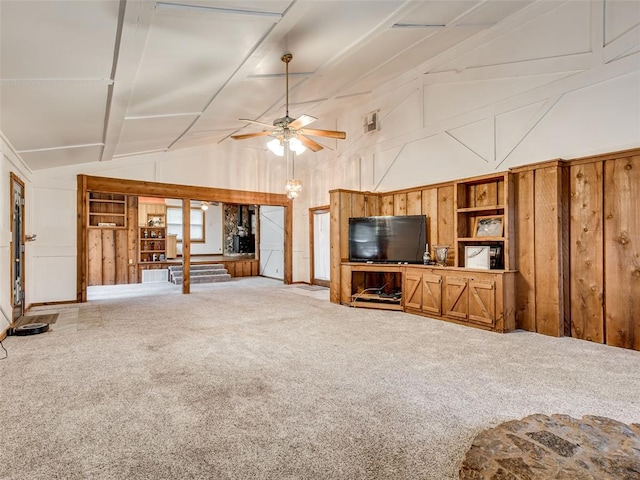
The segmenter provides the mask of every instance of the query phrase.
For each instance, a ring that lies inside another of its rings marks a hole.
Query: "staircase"
[[[232,277],[224,267],[222,264],[206,264],[202,265],[190,265],[190,284],[201,283],[209,283],[229,281]],[[174,284],[179,285],[183,284],[183,269],[182,265],[168,266],[169,274],[169,281]]]

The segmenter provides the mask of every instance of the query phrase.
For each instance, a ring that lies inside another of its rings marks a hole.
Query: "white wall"
[[[10,215],[12,208],[10,201],[11,182],[10,173],[14,174],[25,183],[25,197],[27,209],[32,204],[31,176],[31,172],[28,168],[15,153],[14,150],[0,133],[0,293],[0,333],[4,332],[9,326],[12,313],[12,292],[10,258],[10,244],[12,239]],[[27,286],[38,281],[33,276],[34,270],[30,267],[33,262],[32,249],[33,244],[26,244],[26,264],[28,269],[25,273],[25,279]],[[25,215],[25,231],[29,233],[33,232],[32,226],[34,222],[27,210]],[[26,302],[31,301],[28,292]]]
[[[640,146],[640,2],[567,2],[554,6],[543,1],[532,8],[548,11],[539,17],[526,8],[527,21],[505,21],[474,41],[473,48],[455,48],[404,75],[375,92],[334,103],[331,110],[305,112],[321,118],[313,127],[346,130],[349,137],[344,141],[321,139],[324,144],[332,148],[299,156],[295,169],[305,188],[294,204],[293,229],[293,281],[309,281],[308,208],[328,204],[330,189],[343,188],[383,192],[503,170],[513,166],[560,158],[568,159]],[[221,144],[125,158],[101,163],[38,171],[33,174],[35,197],[26,214],[37,221],[30,230],[39,234],[37,257],[29,262],[38,266],[38,278],[28,275],[27,295],[33,303],[75,298],[75,258],[69,255],[75,247],[75,209],[71,201],[74,194],[76,173],[163,182],[282,193],[286,175],[284,161],[242,142],[226,141]],[[370,134],[361,133],[364,114],[380,109],[381,130]],[[59,218],[59,235],[48,234],[52,218]],[[9,270],[0,265],[3,280]],[[0,247],[6,249],[6,233]]]

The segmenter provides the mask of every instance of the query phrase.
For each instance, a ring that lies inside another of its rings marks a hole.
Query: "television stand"
[[[401,266],[392,264],[378,264],[362,263],[353,265],[345,275],[349,275],[350,281],[344,283],[348,290],[343,297],[346,301],[342,303],[354,307],[371,308],[403,311],[402,296],[402,286],[403,280]]]

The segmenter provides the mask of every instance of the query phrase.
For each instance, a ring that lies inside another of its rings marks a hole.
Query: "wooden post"
[[[182,294],[190,294],[190,218],[191,200],[188,198],[182,198],[182,220],[183,226],[182,257],[183,275]]]

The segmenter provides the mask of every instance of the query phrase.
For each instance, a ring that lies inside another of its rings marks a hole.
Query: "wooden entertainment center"
[[[341,266],[342,285],[340,303],[346,306],[398,310],[499,332],[507,332],[515,329],[515,272],[503,270],[479,270],[460,267],[450,267],[411,265],[368,264],[344,262]],[[402,295],[385,294],[385,289],[391,292],[399,289]]]
[[[331,192],[331,220],[332,269],[335,261],[339,266],[339,282],[334,282],[335,268],[332,272],[331,301],[349,306],[403,311],[498,332],[507,332],[516,329],[515,294],[516,271],[512,270],[514,263],[512,214],[513,216],[513,178],[511,172],[500,172],[454,182],[387,194],[338,190]],[[446,266],[435,265],[360,263],[349,262],[348,221],[349,217],[379,215],[426,215],[429,245],[448,245],[450,248]],[[490,250],[499,254],[499,260],[483,269],[467,267],[466,247],[483,250],[488,256]],[[487,220],[496,228],[481,230]]]

